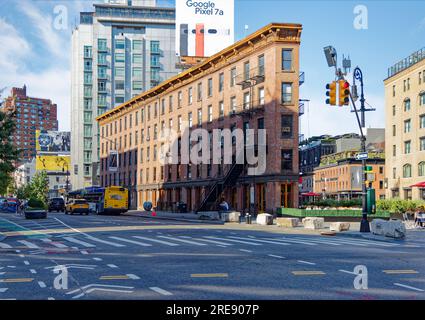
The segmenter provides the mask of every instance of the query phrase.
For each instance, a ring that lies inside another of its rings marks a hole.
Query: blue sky
[[[362,68],[365,79],[366,100],[378,110],[367,114],[367,126],[384,127],[384,92],[383,81],[386,77],[388,67],[417,50],[425,46],[425,1],[329,1],[235,0],[235,27],[236,41],[244,37],[244,25],[249,25],[248,34],[271,22],[292,22],[304,24],[300,57],[301,69],[306,75],[306,81],[301,90],[301,98],[310,99],[306,114],[302,118],[302,131],[307,136],[322,134],[338,134],[348,132],[358,132],[354,116],[347,108],[330,107],[325,105],[325,84],[334,78],[332,69],[328,68],[323,53],[323,46],[332,45],[338,50],[339,57],[345,54],[350,56],[353,67],[357,65]],[[91,9],[93,1],[2,0],[0,10],[0,88],[27,84],[30,95],[50,98],[58,104],[59,110],[60,129],[69,130],[70,80],[70,39],[72,28],[78,20],[78,12]],[[356,16],[353,11],[357,5],[365,5],[368,11],[368,28],[364,30],[356,30],[352,24]],[[57,30],[54,26],[55,17],[54,8],[59,5],[65,6],[68,11],[66,29]],[[174,5],[174,1],[160,0],[159,4]]]

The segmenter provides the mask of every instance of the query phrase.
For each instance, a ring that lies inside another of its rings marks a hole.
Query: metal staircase
[[[235,186],[237,181],[239,177],[244,170],[245,166],[244,164],[233,163],[230,167],[225,176],[220,179],[216,179],[214,183],[210,188],[208,192],[204,193],[203,201],[201,203],[197,211],[195,212],[199,212],[212,210],[216,210],[217,206],[217,202],[220,196],[225,189],[231,187]]]

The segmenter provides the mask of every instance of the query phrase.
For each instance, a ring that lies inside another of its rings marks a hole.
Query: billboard
[[[45,170],[48,172],[65,172],[70,169],[71,165],[70,156],[59,156],[47,155],[45,156],[37,156],[36,159],[36,169],[37,171],[41,170]]]
[[[52,131],[36,130],[36,151],[40,153],[53,153],[70,154],[70,132]]]
[[[197,56],[206,57],[211,56],[234,43],[234,0],[209,0],[205,1],[199,0],[176,0],[176,53],[180,56]]]

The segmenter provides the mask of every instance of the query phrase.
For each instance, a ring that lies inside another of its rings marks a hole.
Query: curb
[[[213,224],[224,225],[224,223],[220,221],[208,220],[197,220],[185,218],[170,217],[150,216],[139,215],[137,214],[126,213],[125,216],[131,216],[143,218],[159,219],[166,220],[170,220],[184,222],[200,223],[205,224],[205,223],[209,224]]]
[[[405,241],[405,239],[399,239],[386,237],[375,235],[374,235],[371,233],[369,234],[353,233],[338,232],[337,231],[336,236],[344,237],[359,238],[384,242],[390,242],[399,241],[397,242]]]

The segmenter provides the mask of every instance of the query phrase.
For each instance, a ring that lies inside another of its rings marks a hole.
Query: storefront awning
[[[423,182],[421,182],[414,185],[409,186],[412,187],[425,188],[425,181]]]

